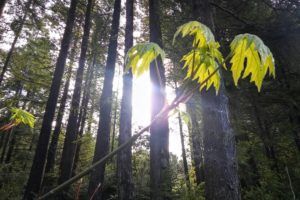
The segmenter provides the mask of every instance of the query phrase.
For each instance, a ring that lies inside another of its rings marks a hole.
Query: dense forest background
[[[165,50],[167,60],[151,65],[149,76],[152,83],[151,96],[152,103],[151,116],[152,120],[166,104],[165,90],[178,94],[183,87],[194,87],[184,84],[185,73],[181,56],[189,50],[190,38],[178,39],[176,45],[172,44],[173,36],[178,26],[195,19],[209,26],[221,46],[221,50],[225,55],[230,51],[229,45],[236,34],[249,33],[259,36],[273,53],[276,67],[276,79],[266,78],[259,93],[250,81],[240,81],[236,88],[229,71],[222,70],[222,84],[218,97],[211,87],[210,91],[197,92],[186,103],[183,110],[172,115],[170,120],[164,119],[151,125],[148,133],[138,138],[132,147],[127,146],[115,156],[98,165],[85,176],[52,195],[46,199],[145,199],[212,200],[259,199],[263,200],[300,199],[300,193],[300,46],[300,1],[296,0],[138,0],[64,0],[0,0],[0,172],[0,199],[34,199],[73,177],[126,142],[143,127],[137,127],[131,116],[136,104],[130,102],[139,101],[139,94],[133,95],[135,86],[131,71],[125,73],[125,55],[133,44],[150,41],[156,43]],[[34,128],[24,124],[15,124],[11,117],[14,112],[14,107],[32,113],[35,118]],[[177,147],[181,150],[179,155],[169,152],[169,139],[175,131],[179,137]]]

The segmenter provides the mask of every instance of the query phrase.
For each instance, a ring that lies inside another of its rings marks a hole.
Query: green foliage
[[[29,112],[26,111],[19,108],[12,107],[10,110],[12,114],[11,118],[10,119],[15,125],[16,126],[20,124],[28,125],[29,127],[33,128],[34,126],[35,121],[35,117]]]
[[[176,37],[181,33],[182,37],[188,36],[194,36],[193,45],[194,49],[182,57],[181,61],[185,62],[183,68],[187,68],[187,74],[185,78],[186,79],[198,80],[196,81],[201,85],[200,90],[206,87],[206,91],[213,85],[215,88],[217,94],[220,87],[220,74],[218,71],[219,65],[223,65],[225,69],[224,59],[219,49],[220,46],[218,42],[216,42],[213,35],[211,31],[208,27],[201,23],[196,21],[191,21],[179,27],[176,32],[173,39],[174,44]]]
[[[193,45],[194,48],[199,48],[203,47],[212,42],[215,42],[215,39],[213,34],[209,28],[205,25],[197,21],[191,21],[189,22],[184,24],[179,27],[178,28],[174,35],[173,40],[173,44],[174,44],[177,37],[177,36],[181,34],[182,36],[183,37],[190,35],[188,36],[194,36]]]
[[[231,54],[233,55],[231,61],[230,61],[232,65],[231,69],[235,85],[237,85],[243,71],[243,77],[241,78],[245,78],[251,75],[250,82],[254,82],[260,92],[262,84],[264,78],[268,70],[270,75],[272,75],[275,79],[275,70],[274,59],[272,54],[270,50],[263,42],[260,38],[255,35],[249,34],[241,34],[236,36],[230,45],[231,49]]]
[[[164,60],[165,56],[165,52],[155,43],[150,42],[148,43],[141,43],[134,46],[130,49],[129,50],[126,56],[126,58],[127,68],[126,66],[127,72],[131,67],[133,75],[139,76],[143,73],[149,69],[150,63],[154,60],[159,56],[161,57],[162,61]]]
[[[211,30],[205,25],[196,21],[191,21],[184,24],[179,27],[173,37],[173,45],[176,39],[180,34],[182,37],[193,36],[193,49],[182,57],[181,61],[184,61],[183,69],[187,68],[187,73],[185,79],[196,80],[200,86],[200,91],[205,87],[207,91],[213,85],[217,94],[219,90],[221,81],[221,76],[219,71],[220,67],[218,66],[222,66],[226,69],[225,61],[222,54],[219,50],[220,44],[216,42]],[[243,71],[244,71],[242,78],[245,78],[251,74],[251,78],[250,82],[254,82],[260,92],[263,80],[267,72],[275,78],[275,68],[273,55],[269,49],[258,36],[249,34],[240,34],[235,37],[230,46],[232,52],[228,55],[232,57],[230,61],[232,65],[231,69],[235,85],[237,85],[239,79]],[[136,45],[130,49],[126,57],[127,71],[131,66],[133,74],[138,76],[150,68],[149,67],[150,63],[160,55],[163,61],[165,55],[164,51],[155,43],[142,43]]]

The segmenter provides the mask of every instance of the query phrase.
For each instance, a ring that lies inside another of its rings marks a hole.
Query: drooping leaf
[[[180,60],[185,62],[183,68],[187,68],[187,74],[185,79],[197,80],[200,85],[201,83],[200,90],[206,87],[207,91],[211,86],[215,87],[217,94],[220,87],[220,74],[218,70],[220,64],[226,69],[223,56],[219,50],[220,45],[215,40],[214,36],[209,28],[205,25],[199,22],[195,21],[191,21],[179,27],[176,32],[173,39],[173,44],[177,36],[181,34],[183,38],[188,35],[194,37],[193,45],[194,49],[183,56],[184,57]]]
[[[189,79],[196,80],[199,84],[203,83],[200,88],[200,90],[201,90],[206,87],[207,91],[212,85],[215,87],[217,93],[218,92],[220,85],[220,74],[218,70],[219,65],[216,60],[216,58],[212,57],[208,52],[208,50],[198,49],[191,51],[185,55],[183,56],[182,61],[185,61],[183,68],[187,68],[187,74],[185,78],[185,79]],[[209,79],[207,78],[210,77]]]
[[[177,37],[177,36],[181,34],[183,38],[184,37],[188,35],[190,36],[194,36],[193,47],[203,47],[207,45],[207,44],[211,42],[215,42],[215,39],[213,34],[209,28],[205,25],[197,21],[191,21],[189,22],[184,24],[179,27],[174,35],[173,40],[173,44],[174,44]]]
[[[126,71],[128,71],[131,67],[133,75],[139,76],[149,69],[150,63],[159,56],[161,57],[162,61],[164,60],[165,56],[165,52],[155,43],[150,42],[148,43],[141,43],[134,46],[130,49],[129,50],[126,56],[125,63],[126,61]]]
[[[241,34],[236,36],[230,45],[232,57],[230,62],[232,65],[231,69],[235,85],[237,85],[240,78],[245,78],[251,75],[250,82],[254,82],[257,87],[259,92],[261,90],[262,82],[268,71],[270,76],[271,74],[275,79],[275,68],[274,59],[272,54],[270,50],[263,42],[258,36],[246,33],[247,34]]]

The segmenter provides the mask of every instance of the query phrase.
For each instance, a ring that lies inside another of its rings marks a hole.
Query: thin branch
[[[230,15],[238,21],[239,21],[247,25],[253,25],[253,23],[247,21],[241,18],[233,12],[232,11],[217,4],[213,2],[210,2],[211,5],[223,11],[224,12],[228,13]]]

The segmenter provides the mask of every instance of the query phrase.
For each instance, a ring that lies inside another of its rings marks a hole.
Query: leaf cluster
[[[21,109],[14,107],[13,106],[10,110],[12,114],[10,120],[13,121],[16,126],[20,124],[28,125],[28,126],[32,128],[34,127],[35,119],[35,118],[31,113]]]
[[[262,84],[264,78],[269,70],[269,75],[272,75],[275,79],[275,68],[274,59],[272,54],[270,50],[263,42],[260,38],[255,35],[250,34],[246,33],[247,34],[241,34],[236,36],[230,45],[231,51],[233,55],[230,61],[232,65],[231,69],[233,76],[234,82],[236,86],[240,77],[245,78],[251,75],[250,82],[254,82],[260,92]]]
[[[143,73],[149,69],[150,63],[154,60],[155,60],[159,55],[163,61],[165,57],[165,53],[156,43],[150,42],[148,43],[141,43],[134,46],[130,49],[129,50],[127,54],[125,59],[125,63],[127,63],[126,70],[127,72],[131,67],[133,75],[139,76]]]

